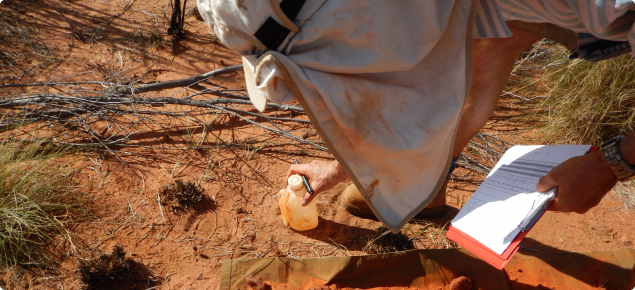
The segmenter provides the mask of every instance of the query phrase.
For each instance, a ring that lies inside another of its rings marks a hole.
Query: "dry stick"
[[[491,151],[495,153],[499,153],[497,152],[492,147],[491,149],[490,142],[485,138],[486,136],[484,135],[479,133],[478,135],[477,133],[477,137],[481,138],[485,144],[484,147],[485,147]],[[475,142],[474,142],[472,143],[479,144]],[[497,146],[498,144],[494,142]]]
[[[80,114],[84,114],[87,112],[81,108],[76,110],[66,111],[60,111],[37,113],[30,113],[24,116],[17,123],[8,122],[0,123],[0,132],[10,130],[20,126],[24,126],[40,121],[49,119],[56,120],[71,118]],[[20,115],[16,115],[17,118]]]
[[[346,247],[340,244],[339,244],[331,239],[330,237],[327,238],[337,247],[344,250],[348,253],[349,256],[351,256],[351,254]]]
[[[173,228],[176,224],[172,224],[172,225],[168,230],[164,236],[164,237],[157,238],[159,239],[151,248],[157,245],[166,238],[167,238],[168,235]]]
[[[502,154],[492,147],[492,143],[501,150],[505,150],[510,146],[514,146],[515,144],[485,133],[479,133],[474,137],[481,139],[484,144],[481,144],[471,140],[468,146],[478,152],[481,158],[488,159],[494,163]],[[466,155],[461,153],[462,158],[457,164],[467,169],[485,174],[489,174],[490,168],[482,164]]]
[[[187,78],[175,80],[146,84],[131,88],[122,88],[116,91],[119,94],[125,95],[130,94],[134,94],[146,92],[155,91],[173,88],[189,86],[211,78],[227,74],[230,74],[240,70],[244,66],[240,65],[235,66],[227,67],[217,70],[208,72],[204,74]]]
[[[82,109],[88,112],[95,111],[104,108],[101,106],[114,105],[139,105],[162,106],[167,104],[182,105],[186,105],[198,107],[208,107],[209,105],[226,104],[233,104],[252,105],[251,101],[247,100],[218,98],[207,100],[198,100],[187,98],[159,97],[148,97],[144,98],[132,97],[122,97],[115,95],[109,95],[97,97],[83,96],[63,96],[59,94],[38,94],[29,96],[6,96],[7,99],[0,101],[0,108],[14,108],[22,106],[35,105],[64,104],[93,106]],[[278,108],[286,108],[294,111],[303,112],[302,108],[291,106],[285,106],[273,104]],[[51,113],[56,112],[63,113],[69,110],[59,110],[57,111],[46,111]]]
[[[163,220],[165,225],[167,225],[167,222],[166,222],[162,208],[160,195],[158,191],[157,192],[157,200],[160,208],[160,212]]]
[[[237,215],[228,210],[222,209],[223,210],[233,215],[234,215],[236,223],[236,226],[234,234],[231,235],[235,235],[237,232],[239,225],[239,223]]]
[[[214,146],[205,146],[185,148],[175,148],[159,147],[143,145],[136,145],[116,143],[108,143],[106,144],[120,147],[141,148],[163,150],[195,150],[206,149],[229,148],[240,148],[240,145],[246,145],[251,142],[238,142],[228,143],[224,145]],[[98,145],[93,143],[75,143],[50,141],[46,141],[41,144],[56,144],[72,146],[79,147],[89,147]],[[296,143],[278,143],[280,144],[262,145],[272,147],[274,146],[291,145]],[[170,155],[154,154],[146,154],[153,156],[168,156]],[[128,152],[117,150],[113,150],[113,152],[128,153]]]
[[[163,149],[182,150],[177,148],[161,148],[149,146],[121,144],[120,142],[129,141],[129,136],[135,132],[128,134],[125,136],[115,140],[108,140],[114,137],[114,135],[105,140],[100,139],[99,137],[90,130],[84,131],[88,133],[103,146],[114,145],[132,147],[138,147],[158,149]],[[311,145],[316,147],[315,143],[322,143],[319,141],[312,142],[307,140],[301,139],[281,129],[281,132],[277,132],[270,128],[263,126],[248,119],[242,118],[246,121],[260,126],[266,128],[266,129],[287,137],[294,141]],[[51,141],[52,143],[56,143],[75,146],[92,146],[99,145],[92,142],[90,143],[80,143],[74,142],[72,143],[60,141]],[[215,106],[207,106],[210,107],[215,108],[235,116],[239,116],[236,112],[240,112],[240,110]],[[295,119],[290,119],[278,118],[278,120],[298,121]],[[317,149],[326,150],[324,147],[318,145]],[[167,115],[174,115],[171,113],[164,113]],[[228,146],[233,144],[226,144],[222,147]],[[114,153],[112,149],[109,149],[110,153]],[[129,127],[136,123],[134,123],[128,126]],[[202,147],[194,149],[202,149]],[[278,128],[275,124],[271,123]],[[143,118],[140,115],[139,118]],[[158,115],[162,113],[157,113]],[[265,116],[264,118],[269,118]]]
[[[611,210],[605,211],[603,214],[609,213],[620,209],[624,207],[624,205],[621,206]]]
[[[235,109],[234,108],[226,107],[227,110],[229,110],[240,113],[257,117],[262,118],[269,120],[290,121],[302,123],[310,124],[310,120],[306,120],[287,118],[273,117],[265,116],[256,113],[252,113],[247,111]],[[305,111],[301,108],[285,105],[281,105],[270,103],[268,103],[269,106],[285,111],[293,111],[303,113]],[[253,104],[249,101],[245,101],[244,104]],[[233,103],[239,103],[235,102]]]
[[[511,134],[505,133],[497,133],[491,134],[481,133],[483,132],[477,134],[480,136],[491,138],[501,142],[505,144],[507,144],[511,146],[515,146],[516,144],[510,142],[499,138],[494,135],[505,135],[515,137],[517,138],[518,137]]]
[[[139,102],[140,98],[127,98],[125,99],[113,97],[92,98],[80,97],[78,101],[78,97],[62,97],[55,95],[40,95],[40,96],[21,98],[15,98],[3,101],[3,105],[9,107],[19,104],[24,105],[31,104],[37,99],[36,103],[41,104],[42,97],[48,98],[48,100],[58,101],[62,103],[70,103],[66,101],[77,102],[88,102],[93,108],[100,107],[107,104],[100,103],[94,101],[104,101],[116,104],[126,103],[130,105],[132,99],[134,103],[150,103],[150,105],[156,105],[156,100],[160,103],[199,105],[207,107],[219,108],[215,106],[209,106],[209,103],[227,103],[248,104],[251,102],[244,100],[215,100],[203,101],[187,99],[161,98],[157,99],[151,98],[143,98],[147,100]],[[65,118],[88,112],[86,110],[81,109],[70,111],[66,110],[50,112],[44,112],[45,116],[51,119],[58,117]],[[222,108],[225,112],[230,111],[247,114],[258,117],[262,117],[269,120],[304,122],[308,123],[310,121],[293,119],[270,117],[231,108]],[[275,108],[285,109],[295,111],[303,111],[302,108],[289,106],[272,104]],[[287,132],[282,132],[282,135],[286,135],[295,141],[301,141]],[[100,143],[118,143],[118,141],[127,141],[125,140],[114,140],[116,141],[106,142],[101,141]],[[42,117],[42,114],[36,113],[40,115],[31,115],[31,117]],[[144,113],[161,114],[153,112],[142,112]],[[162,114],[171,115],[175,113],[164,113]],[[15,127],[8,124],[4,127]],[[301,143],[312,143],[306,141]],[[125,111],[118,111],[125,114]],[[111,109],[113,112],[117,110]],[[127,139],[126,135],[123,139]]]
[[[143,240],[148,237],[148,236],[152,230],[151,228],[149,231],[148,229],[148,231],[145,236],[144,236],[139,240],[136,242],[135,241],[135,245],[136,245]]]
[[[19,84],[6,84],[0,85],[0,88],[7,87],[19,87],[38,86],[43,86],[58,85],[69,86],[83,84],[102,84],[105,82],[101,81],[81,81],[79,82],[53,82],[41,83]]]
[[[79,249],[80,253],[82,251],[74,244],[72,238],[71,239],[71,234],[57,218],[57,216],[53,216],[54,220],[59,223],[61,227],[66,233],[72,249],[74,253],[78,251]],[[68,216],[68,213],[67,214]]]
[[[217,229],[217,213],[218,209],[216,209],[215,211],[214,209],[215,222],[213,231],[210,234],[207,239],[208,241],[211,240],[212,236],[213,236]],[[212,195],[212,197],[214,201],[215,204],[217,204],[214,195]]]
[[[83,105],[81,109],[75,109],[72,107],[66,110],[61,110],[50,112],[38,113],[41,118],[43,113],[50,120],[54,120],[59,121],[60,117],[65,118],[69,118],[85,113],[91,113],[97,116],[98,112],[104,112],[108,114],[109,110],[113,112],[126,113],[112,108],[101,109],[104,105],[130,105],[136,104],[147,105],[155,105],[154,100],[168,104],[200,104],[202,101],[205,107],[215,108],[235,116],[242,113],[258,117],[262,117],[269,120],[272,125],[278,128],[281,132],[277,132],[273,129],[257,124],[258,125],[292,140],[311,145],[322,150],[327,149],[309,141],[301,139],[283,130],[274,124],[271,120],[309,122],[304,120],[269,117],[256,114],[235,109],[205,104],[212,102],[221,103],[248,104],[251,102],[244,100],[212,100],[204,101],[188,99],[162,98],[123,98],[110,96],[93,98],[83,97],[64,97],[57,95],[39,95],[35,96],[12,98],[3,102],[4,107],[34,105],[42,105],[44,98],[55,103],[78,105]],[[130,134],[116,140],[109,140],[113,137],[103,140],[93,132],[92,128],[83,131],[87,133],[125,164],[129,165],[118,157],[114,150],[108,149],[108,145],[115,145],[120,142],[129,141]],[[140,86],[138,92],[149,91],[181,84],[173,82]],[[303,112],[302,108],[282,105],[272,105],[282,109],[286,109],[294,111]],[[133,121],[128,127],[138,124],[139,121]],[[133,111],[138,118],[143,118],[138,115],[139,111]],[[203,77],[212,77],[214,74],[207,74]],[[251,123],[255,123],[250,120],[237,116]],[[184,81],[197,81],[191,78]],[[150,99],[150,103],[146,100],[144,104],[144,99]]]
[[[462,153],[459,155],[468,161],[458,160],[460,161],[456,163],[458,164],[460,162],[463,164],[461,165],[466,164],[473,165],[481,169],[483,171],[478,171],[487,174],[488,174],[491,169],[481,164],[475,160],[466,155]]]

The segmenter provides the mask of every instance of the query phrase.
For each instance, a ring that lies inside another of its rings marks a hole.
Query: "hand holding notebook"
[[[592,148],[588,145],[552,145],[548,146],[514,146],[507,151],[454,219],[447,236],[478,255],[501,270],[507,262],[517,250],[519,242],[538,219],[555,196],[555,189],[542,193],[535,190],[538,180],[556,166],[572,157],[584,155]]]

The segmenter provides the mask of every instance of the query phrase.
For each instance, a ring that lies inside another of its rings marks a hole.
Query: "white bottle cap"
[[[302,190],[304,187],[303,181],[300,175],[293,175],[288,178],[288,185],[290,190],[297,191]]]

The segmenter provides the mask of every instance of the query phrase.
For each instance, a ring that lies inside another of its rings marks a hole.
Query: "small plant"
[[[113,282],[117,282],[127,280],[130,271],[133,267],[135,263],[131,258],[124,258],[126,254],[123,247],[119,246],[114,246],[112,254],[104,254],[96,259],[85,262],[84,261],[80,262],[79,272],[82,281],[85,285],[84,289],[92,289],[98,286],[103,286],[112,284]]]
[[[172,183],[165,185],[159,189],[159,193],[161,197],[161,204],[167,207],[175,213],[188,211],[196,208],[207,200],[207,196],[202,193],[202,188],[191,182],[184,182],[181,180],[177,180]]]
[[[383,226],[379,226],[377,230],[377,234],[373,237],[367,241],[366,246],[362,250],[368,254],[377,254],[394,252],[410,250],[415,249],[413,241],[407,236],[402,233],[394,234],[390,230]]]
[[[153,278],[152,274],[142,265],[129,258],[126,258],[126,252],[122,246],[114,246],[111,254],[104,254],[95,259],[86,261],[81,261],[78,271],[85,290],[110,289],[146,289],[158,284]]]
[[[149,35],[150,44],[153,46],[161,46],[165,44],[165,41],[162,34],[157,32],[150,32]]]

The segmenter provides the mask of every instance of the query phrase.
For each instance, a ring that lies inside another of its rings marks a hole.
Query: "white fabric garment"
[[[578,33],[587,33],[601,39],[616,41],[628,41],[631,46],[635,48],[635,1],[630,0],[514,0],[496,0],[505,20],[517,20],[536,23],[551,23]]]
[[[380,0],[308,0],[294,21],[289,20],[279,9],[280,0],[198,0],[199,12],[226,46],[242,55],[245,68],[248,91],[257,108],[263,110],[265,103],[263,97],[274,103],[300,102],[331,152],[345,169],[379,219],[394,233],[432,200],[447,174],[456,126],[468,87],[469,64],[467,40],[471,39],[472,31],[468,23],[472,3],[467,0],[390,1]],[[270,16],[291,31],[279,48],[263,53],[268,49],[253,35]]]

